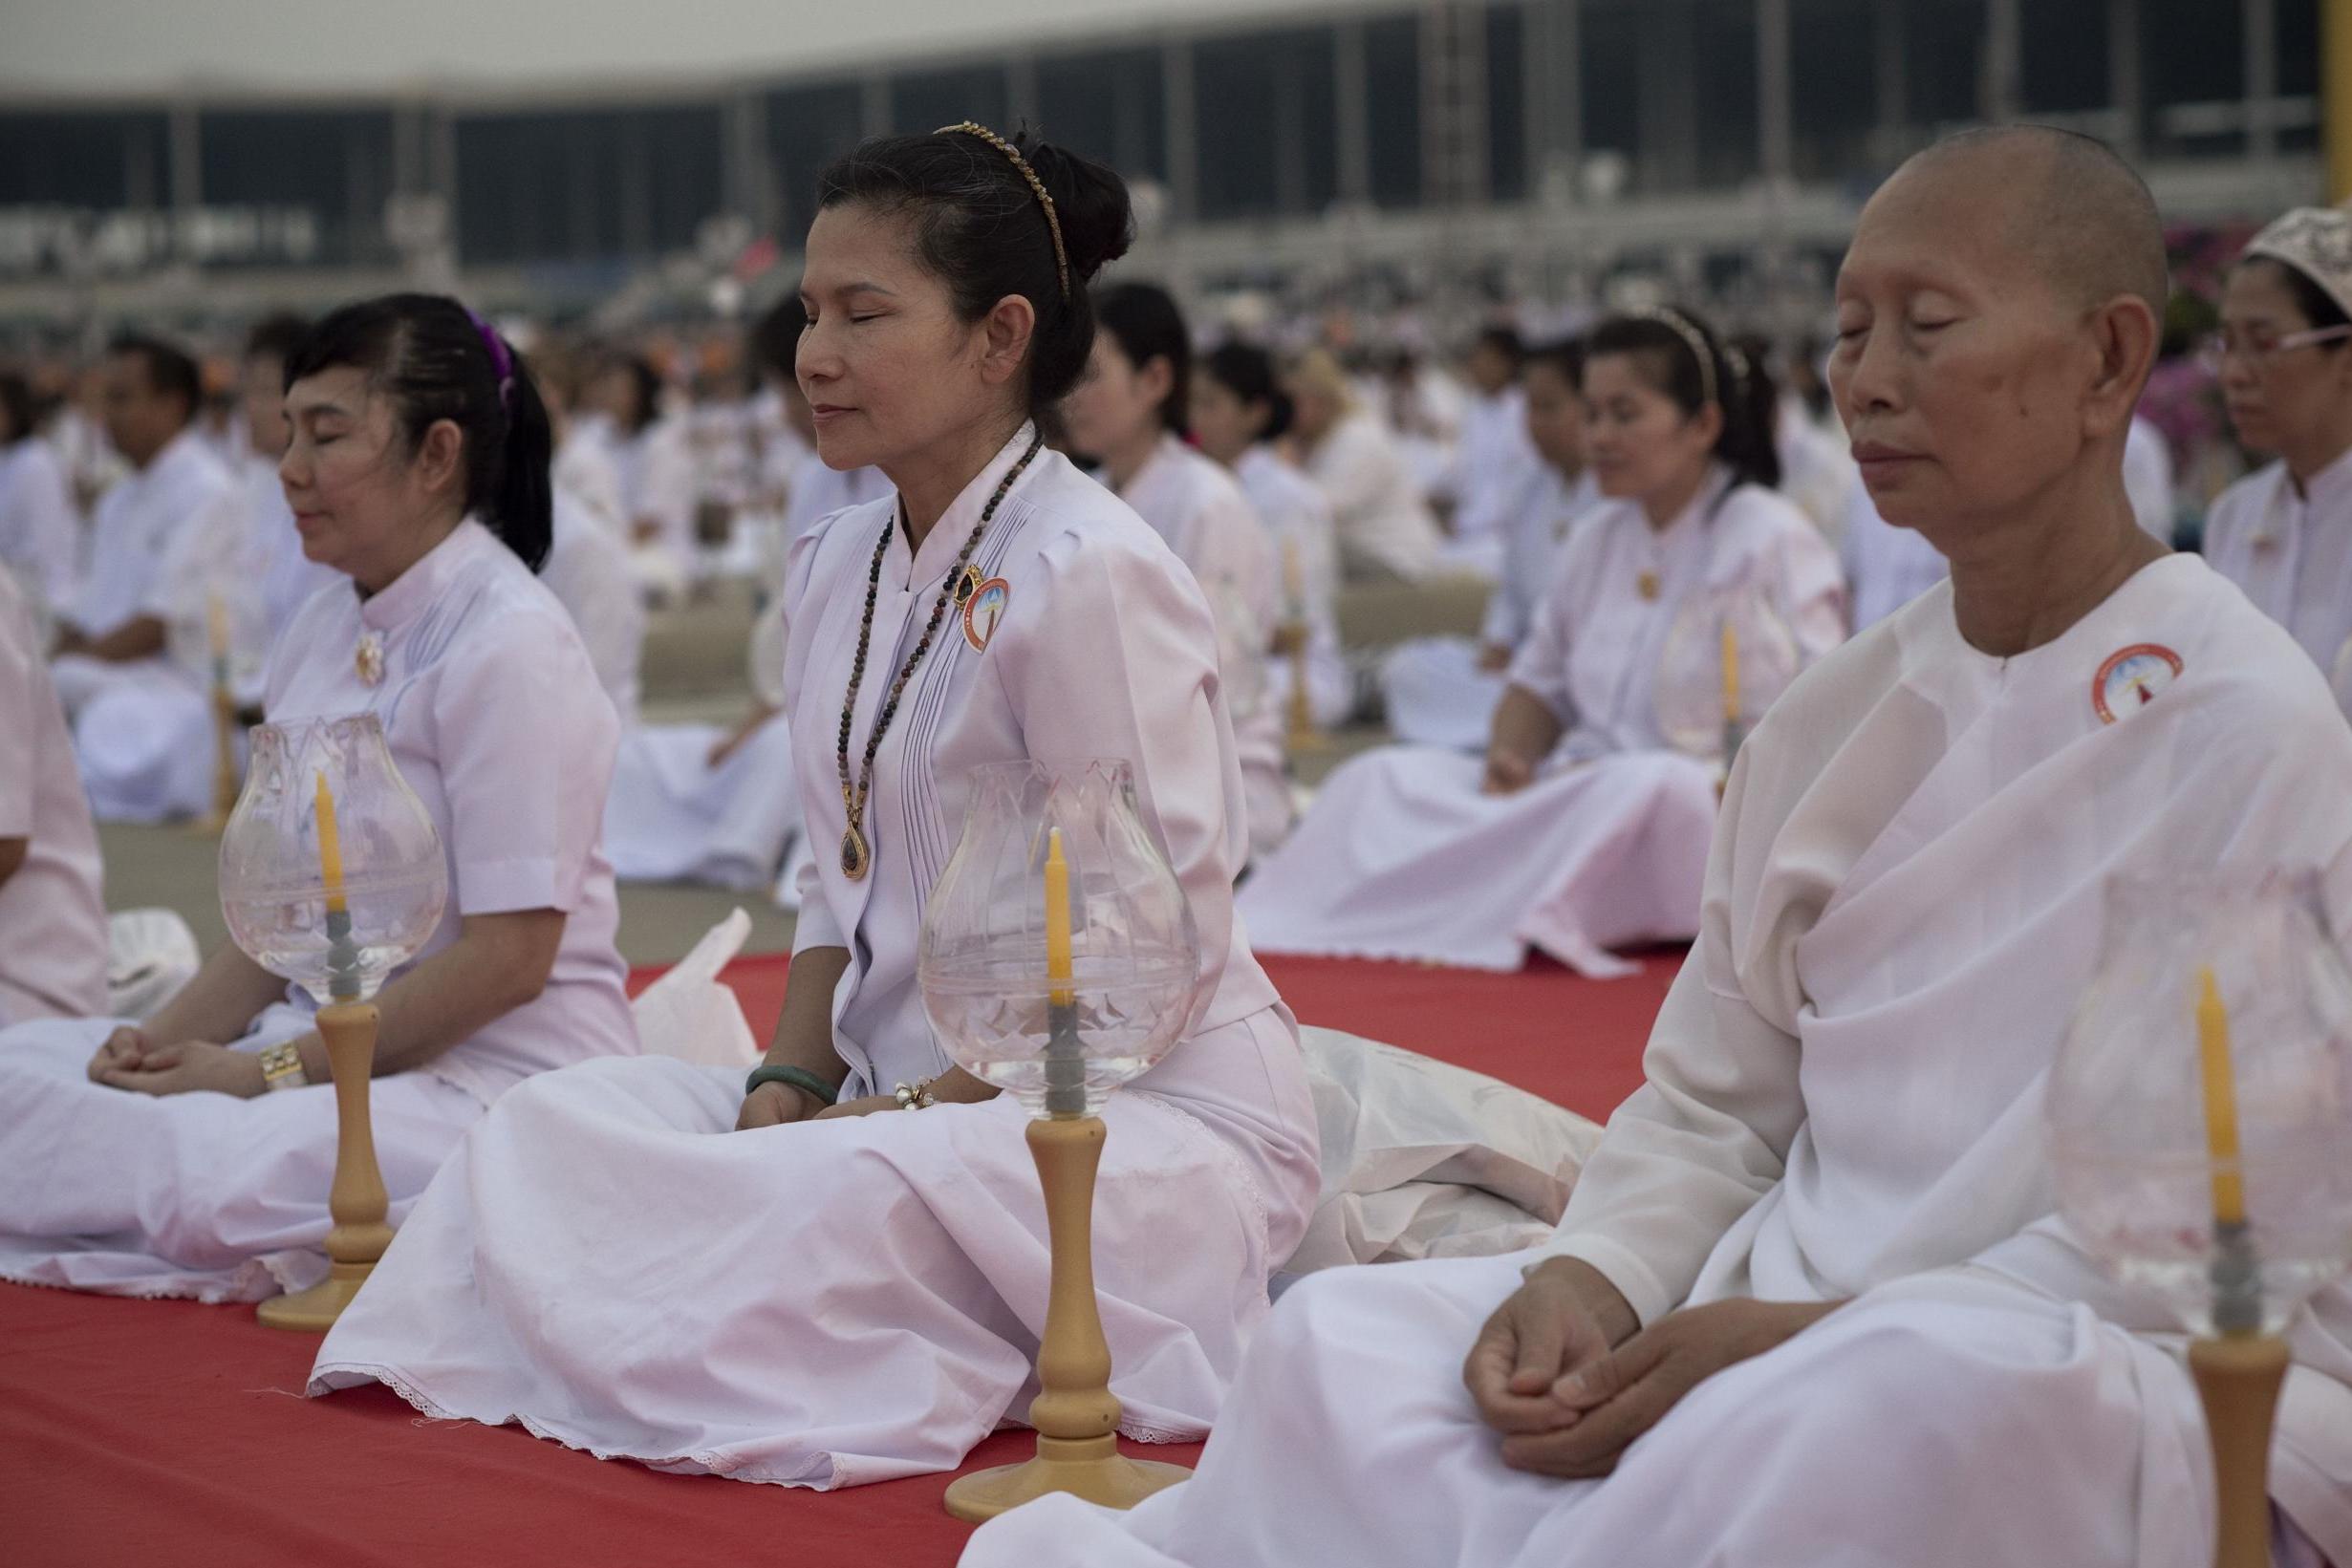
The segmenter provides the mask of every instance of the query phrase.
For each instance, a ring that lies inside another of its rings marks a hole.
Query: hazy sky
[[[236,85],[300,92],[457,81],[538,83],[745,74],[982,47],[999,50],[1014,39],[1147,32],[1172,21],[1349,9],[1347,0],[0,0],[0,97],[150,92],[185,85]]]

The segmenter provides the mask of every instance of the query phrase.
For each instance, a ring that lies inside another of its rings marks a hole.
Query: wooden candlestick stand
[[[1023,1463],[976,1472],[952,1483],[945,1494],[945,1509],[959,1518],[978,1523],[1049,1493],[1068,1493],[1089,1502],[1124,1509],[1192,1475],[1184,1466],[1129,1459],[1117,1450],[1116,1430],[1122,1405],[1108,1387],[1111,1360],[1098,1311],[1091,1258],[1091,1204],[1106,1128],[1099,1117],[1032,1119],[1026,1136],[1044,1189],[1051,1252],[1050,1296],[1037,1367],[1041,1391],[1029,1407],[1029,1421],[1038,1432],[1035,1457]]]
[[[2272,1522],[2267,1477],[2276,1402],[2289,1362],[2288,1346],[2275,1336],[2249,1334],[2196,1340],[2190,1346],[2189,1361],[2205,1409],[2215,1466],[2217,1495],[2216,1568],[2270,1568]]]
[[[331,1327],[365,1281],[395,1234],[386,1221],[388,1198],[373,1142],[369,1097],[379,1014],[374,1004],[338,1000],[322,1009],[314,1019],[329,1057],[337,1103],[338,1143],[329,1206],[334,1223],[324,1245],[331,1261],[330,1278],[309,1290],[266,1300],[256,1309],[259,1322],[290,1331],[323,1332]]]
[[[1286,749],[1293,753],[1309,753],[1321,750],[1327,740],[1314,722],[1308,681],[1307,628],[1300,622],[1289,630],[1292,640],[1289,657],[1290,680],[1287,706]]]

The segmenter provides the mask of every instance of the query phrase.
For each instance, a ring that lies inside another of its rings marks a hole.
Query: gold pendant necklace
[[[872,866],[872,845],[862,830],[862,817],[872,790],[876,754],[907,686],[939,632],[949,605],[963,583],[975,548],[1004,497],[1042,447],[1042,439],[1034,439],[1025,452],[1000,481],[940,588],[926,627],[896,676],[865,747],[858,780],[852,784],[848,754],[854,709],[870,647],[880,575],[890,540],[898,524],[896,512],[886,522],[873,556],[860,633],[838,730],[837,760],[847,825],[840,845],[840,870],[851,882],[862,879]]]

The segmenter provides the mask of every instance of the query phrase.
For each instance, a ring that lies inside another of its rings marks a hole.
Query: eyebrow
[[[329,401],[307,406],[297,410],[290,410],[291,417],[296,419],[309,419],[325,417],[355,418],[353,414],[338,403]]]

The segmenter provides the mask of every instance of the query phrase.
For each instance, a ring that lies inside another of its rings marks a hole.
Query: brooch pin
[[[2093,706],[2103,723],[2110,724],[2147,704],[2181,675],[2185,663],[2175,652],[2159,644],[2146,643],[2121,649],[2104,660],[2093,681]]]
[[[363,633],[357,643],[355,658],[355,669],[362,683],[372,688],[381,683],[385,674],[385,654],[382,640],[378,634],[371,630]]]

